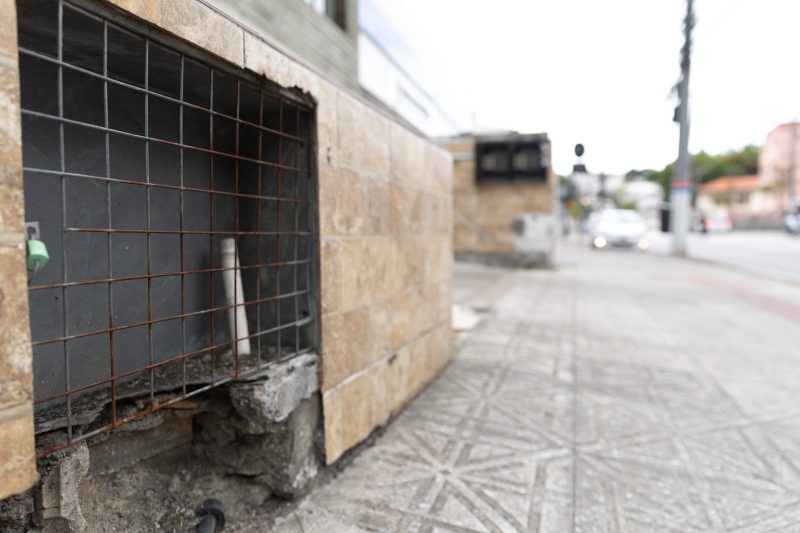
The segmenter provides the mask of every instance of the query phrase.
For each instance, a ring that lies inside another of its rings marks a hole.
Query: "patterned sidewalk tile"
[[[334,533],[339,531],[502,532],[735,532],[800,531],[800,324],[788,327],[786,318],[775,316],[778,306],[752,305],[779,293],[800,302],[800,288],[764,282],[706,265],[635,254],[595,253],[584,250],[565,250],[559,270],[492,272],[506,287],[483,322],[457,340],[457,357],[440,377],[415,399],[371,446],[365,447],[339,475],[313,492],[275,530]],[[717,287],[740,286],[765,293],[757,299],[731,290],[722,295]]]

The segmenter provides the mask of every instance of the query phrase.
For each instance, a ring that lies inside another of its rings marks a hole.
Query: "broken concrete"
[[[258,433],[252,433],[254,426],[243,419],[234,410],[206,412],[197,417],[194,445],[195,454],[225,468],[228,472],[253,477],[265,484],[277,495],[291,498],[305,493],[319,470],[321,453],[318,449],[320,422],[320,401],[317,393],[303,401],[284,421],[261,425]]]
[[[230,387],[230,399],[236,411],[247,424],[239,429],[244,433],[264,434],[271,425],[285,421],[302,401],[307,399],[318,390],[317,373],[317,356],[313,354],[305,354],[270,369],[257,379],[251,381],[236,383]]]
[[[87,523],[81,511],[79,499],[79,488],[89,469],[89,451],[85,442],[81,442],[55,454],[52,467],[41,472],[42,483],[34,489],[35,510],[34,515],[34,523],[46,533],[65,533],[81,532],[86,529]]]

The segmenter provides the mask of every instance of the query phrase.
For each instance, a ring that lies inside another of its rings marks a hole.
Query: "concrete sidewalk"
[[[456,360],[369,446],[364,447],[341,473],[308,496],[293,513],[279,520],[275,530],[304,532],[377,531],[609,531],[800,531],[800,289],[708,265],[645,254],[610,251],[593,252],[578,247],[562,250],[556,271],[524,271],[460,268],[455,299],[466,305],[479,301],[490,309],[483,323],[458,339]]]

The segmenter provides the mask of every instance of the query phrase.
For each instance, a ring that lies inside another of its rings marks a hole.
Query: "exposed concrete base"
[[[256,379],[214,390],[175,409],[165,409],[91,438],[45,458],[38,465],[41,482],[29,493],[0,502],[0,532],[27,531],[34,527],[50,533],[118,530],[126,520],[126,514],[144,514],[155,523],[148,509],[140,508],[144,500],[182,490],[181,476],[190,471],[211,481],[211,486],[231,488],[237,479],[262,501],[269,495],[290,498],[305,493],[321,467],[321,412],[317,381],[317,356],[309,354],[272,367]],[[168,462],[182,463],[180,476],[169,486],[155,486],[144,489],[149,495],[124,487],[126,478],[132,487],[145,485],[138,465],[169,456]],[[58,431],[40,437],[39,445],[47,447],[65,439]],[[191,510],[162,518],[166,527],[176,520],[192,519]],[[108,500],[99,509],[94,500],[100,493]],[[82,504],[91,511],[92,524],[83,516]],[[105,487],[108,480],[114,480],[115,489]],[[114,519],[106,525],[105,515]]]
[[[76,445],[58,453],[51,459],[52,467],[42,469],[41,482],[33,491],[35,504],[34,523],[46,533],[69,533],[85,531],[87,524],[81,510],[79,498],[79,488],[89,470],[90,458],[89,449],[84,441]]]
[[[319,431],[321,418],[319,396],[315,393],[311,398],[304,400],[283,422],[265,423],[257,429],[234,410],[219,409],[200,415],[196,421],[196,432],[193,449],[196,455],[223,467],[230,473],[251,476],[264,483],[277,495],[284,497],[294,497],[304,493],[320,468],[320,454],[317,444],[320,439]]]
[[[255,477],[266,484],[277,496],[292,497],[304,493],[320,466],[320,453],[317,447],[321,425],[320,400],[317,392],[317,356],[308,354],[276,366],[257,379],[232,385],[229,389],[229,401],[217,401],[209,411],[198,416],[195,421],[194,451],[198,456],[223,467],[231,473]]]

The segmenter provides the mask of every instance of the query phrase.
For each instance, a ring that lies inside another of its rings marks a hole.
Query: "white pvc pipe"
[[[246,312],[243,303],[245,302],[239,261],[236,252],[236,244],[233,238],[222,239],[221,247],[222,269],[224,289],[228,308],[228,317],[231,339],[239,339],[237,345],[238,355],[250,355],[251,349]]]

